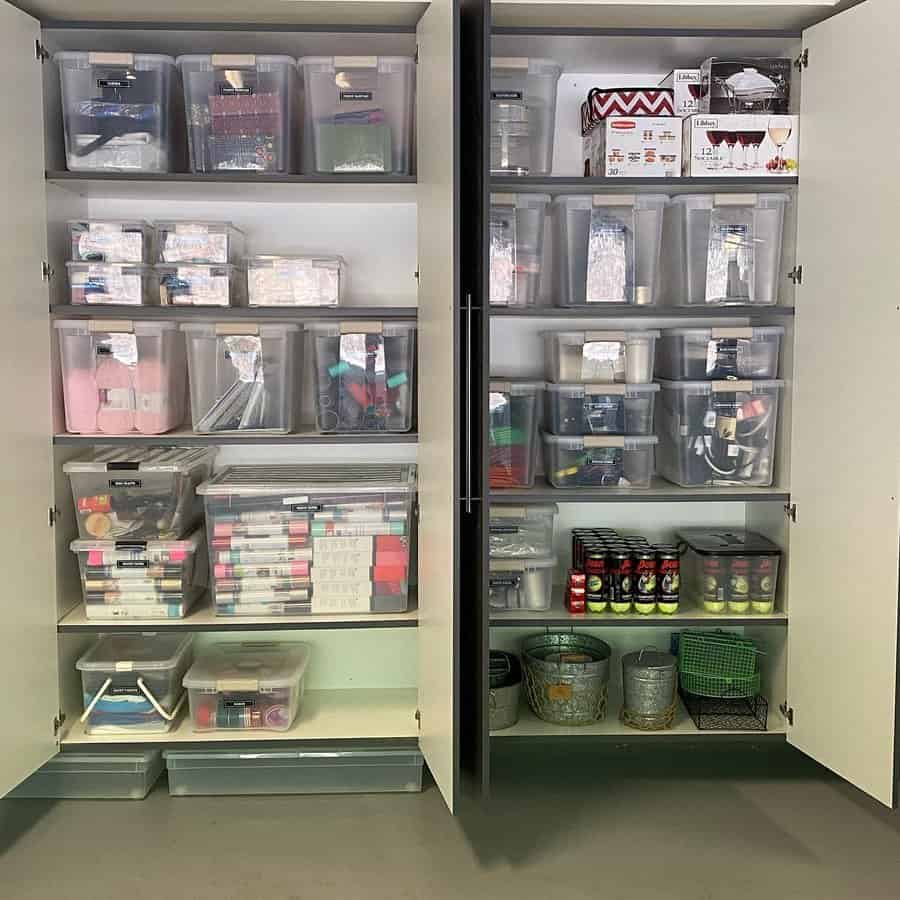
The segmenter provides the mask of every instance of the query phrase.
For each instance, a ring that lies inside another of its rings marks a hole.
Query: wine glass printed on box
[[[793,127],[793,122],[791,117],[787,116],[773,116],[768,121],[768,135],[777,148],[775,163],[775,171],[784,171],[786,167],[784,156],[784,148],[791,136]]]

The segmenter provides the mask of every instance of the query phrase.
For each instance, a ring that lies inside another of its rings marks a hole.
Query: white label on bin
[[[625,395],[627,390],[627,385],[622,383],[615,384],[584,384],[584,393],[588,395],[613,395],[618,396]]]
[[[491,90],[491,100],[498,101],[521,101],[523,98],[523,91],[507,90]]]
[[[133,671],[134,665],[132,661],[116,661],[114,665],[115,671],[120,672],[128,672]]]
[[[712,339],[753,339],[753,327],[721,327],[721,328],[711,328],[711,335]]]
[[[215,68],[225,68],[230,66],[239,67],[251,67],[256,65],[256,56],[252,54],[211,54],[211,65]]]
[[[142,479],[131,479],[109,479],[108,484],[110,488],[142,488]]]
[[[333,65],[335,69],[372,68],[377,68],[378,60],[378,56],[335,56],[333,59]]]
[[[592,205],[595,207],[634,207],[636,200],[635,195],[631,194],[596,194],[592,196]]]
[[[716,380],[711,382],[711,388],[714,393],[731,392],[735,393],[742,392],[753,393],[753,384],[752,380]]]
[[[723,194],[714,194],[714,206],[720,207],[735,206],[756,206],[758,199],[758,195],[754,194]]]
[[[134,53],[110,52],[90,52],[88,55],[88,61],[89,65],[112,65],[133,66],[134,62]]]
[[[309,497],[305,495],[301,496],[292,496],[283,498],[282,503],[286,506],[303,505],[309,503]]]
[[[373,99],[373,91],[353,90],[345,90],[339,92],[339,102],[371,102]]]
[[[491,57],[491,69],[529,69],[529,57]]]

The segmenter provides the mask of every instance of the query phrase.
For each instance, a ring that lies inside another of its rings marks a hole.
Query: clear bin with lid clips
[[[544,466],[547,478],[551,485],[558,488],[581,487],[649,487],[654,470],[654,451],[659,440],[654,436],[608,436],[562,437],[543,433],[544,455]]]
[[[744,327],[680,328],[663,330],[657,349],[656,376],[669,380],[738,379],[769,379],[777,377],[781,339],[784,334],[783,326],[754,326]]]
[[[553,542],[554,524],[558,509],[556,504],[509,505],[500,503],[493,503],[490,508],[489,529],[489,540],[490,556],[495,558],[524,557],[530,558],[551,556],[553,552]]]
[[[520,610],[543,611],[550,609],[552,598],[552,582],[556,559],[552,556],[531,558],[492,558],[489,563],[489,602],[492,609],[501,610]]]
[[[550,200],[549,195],[535,194],[492,194],[490,204],[490,305],[519,307],[534,305],[537,301],[541,274],[546,210]]]
[[[489,483],[491,488],[530,487],[534,482],[538,428],[540,419],[543,382],[520,380],[503,381],[491,380],[489,388]]]
[[[332,307],[340,305],[347,289],[348,268],[342,256],[279,255],[256,255],[247,260],[248,298],[250,307],[312,307],[319,306]]]
[[[655,396],[659,389],[657,384],[554,384],[547,383],[544,405],[544,429],[551,434],[573,436],[600,434],[653,435]]]
[[[661,334],[655,330],[568,332],[543,332],[546,380],[555,383],[607,383],[648,384],[653,378],[656,342]]]

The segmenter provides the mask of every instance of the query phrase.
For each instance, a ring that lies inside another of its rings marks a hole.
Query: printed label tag
[[[523,92],[514,90],[491,90],[491,100],[517,100],[521,101],[523,98]]]
[[[133,82],[125,77],[121,78],[101,78],[97,79],[97,87],[102,89],[106,88],[119,89],[127,89],[132,87]]]
[[[115,566],[119,569],[145,569],[149,567],[149,560],[143,559],[145,560],[118,560]]]
[[[109,488],[142,488],[142,481],[139,479],[109,479]]]
[[[339,98],[340,102],[348,102],[371,101],[373,100],[373,91],[353,90],[340,91]]]

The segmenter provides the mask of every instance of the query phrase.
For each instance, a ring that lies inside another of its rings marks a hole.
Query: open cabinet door
[[[4,87],[4,115],[0,144],[0,196],[5,197],[4,214],[0,219],[0,330],[5,342],[0,361],[5,416],[0,443],[0,518],[6,525],[0,545],[0,569],[4,581],[0,596],[0,681],[16,712],[8,721],[0,741],[0,796],[6,793],[57,752],[53,723],[58,711],[56,620],[49,511],[51,504],[51,421],[48,292],[41,275],[46,243],[46,209],[44,185],[41,66],[34,49],[41,30],[34,19],[4,2],[0,3],[0,82]]]
[[[898,618],[898,498],[900,494],[900,419],[895,408],[900,380],[900,302],[896,274],[900,193],[895,150],[900,144],[900,120],[884,110],[884,92],[896,82],[896,39],[900,31],[900,5],[894,0],[869,0],[808,30],[803,37],[810,60],[802,75],[798,260],[804,271],[797,302],[791,488],[797,523],[791,526],[788,651],[788,705],[792,711],[788,741],[885,805],[894,804]]]

